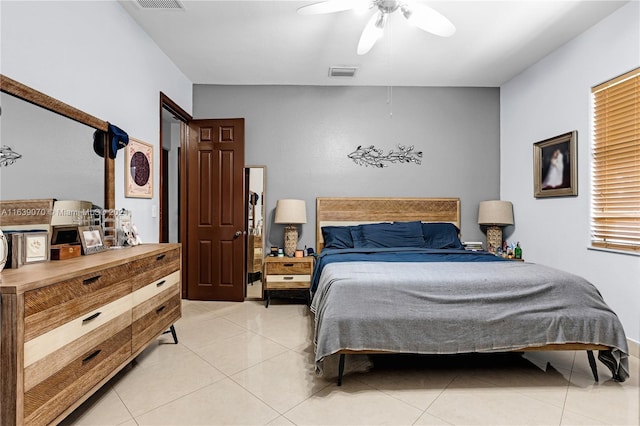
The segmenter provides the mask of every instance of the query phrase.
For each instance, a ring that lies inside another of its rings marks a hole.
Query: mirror
[[[0,74],[2,86],[0,96],[1,113],[0,130],[3,144],[22,156],[12,164],[0,168],[0,200],[48,198],[86,200],[106,209],[113,209],[115,205],[113,178],[114,160],[101,158],[93,151],[93,133],[96,129],[107,130],[107,123]]]
[[[39,199],[85,200],[99,206],[104,205],[104,160],[93,151],[93,133],[95,129],[52,112],[5,93],[0,93],[0,103],[2,110],[0,128],[3,145],[7,145],[15,152],[21,155],[13,164],[0,168],[0,200]]]
[[[262,299],[262,283],[261,285],[262,268],[264,257],[264,241],[263,237],[265,232],[264,224],[265,208],[265,194],[266,166],[245,166],[246,207],[247,229],[246,259],[247,279],[246,297],[250,299]]]

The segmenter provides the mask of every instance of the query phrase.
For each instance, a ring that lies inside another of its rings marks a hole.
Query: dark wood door
[[[187,299],[207,300],[244,301],[244,280],[245,227],[244,202],[244,119],[208,119],[206,120],[194,120],[189,123],[189,137],[187,151],[187,209],[186,213],[187,225],[186,243],[187,247]]]
[[[164,243],[169,243],[169,150],[162,148],[161,169],[161,185],[160,189],[162,192],[162,196],[163,202],[161,203],[160,214],[160,219],[161,227],[160,231],[159,242]]]

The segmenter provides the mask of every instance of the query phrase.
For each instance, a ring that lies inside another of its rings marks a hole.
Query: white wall
[[[585,277],[601,291],[605,300],[620,317],[628,338],[640,343],[640,257],[599,251],[589,250],[590,169],[591,119],[591,87],[640,66],[640,2],[630,2],[596,25],[505,84],[501,88],[501,198],[514,202],[515,226],[513,238],[521,242],[526,260],[562,269]],[[578,197],[535,199],[533,195],[532,143],[573,130],[578,130]]]
[[[153,200],[124,198],[123,151],[119,152],[116,159],[116,207],[130,209],[144,242],[158,242],[158,217],[152,218],[152,208],[158,206],[159,157],[159,91],[163,92],[189,113],[192,107],[192,84],[115,0],[105,1],[0,1],[1,15],[1,73],[119,127],[133,137],[155,145],[154,194]]]

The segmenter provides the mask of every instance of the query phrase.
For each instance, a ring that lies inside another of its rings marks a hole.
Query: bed
[[[321,375],[324,358],[339,354],[338,385],[342,383],[346,354],[410,353],[415,354],[447,354],[550,350],[585,350],[596,382],[598,377],[594,351],[598,351],[598,358],[611,372],[614,380],[623,381],[629,376],[627,343],[623,328],[615,313],[607,306],[595,286],[578,276],[540,265],[503,259],[488,253],[464,250],[459,239],[460,217],[460,200],[456,198],[317,198],[316,215],[317,258],[311,285],[311,309],[315,318],[314,338],[316,370]]]

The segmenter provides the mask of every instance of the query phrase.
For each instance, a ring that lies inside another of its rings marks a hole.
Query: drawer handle
[[[99,275],[89,278],[83,280],[83,285],[89,285],[95,282],[100,279],[101,275]]]
[[[166,282],[166,280],[163,280],[161,281],[156,284],[157,286],[158,287],[159,287],[165,284]]]
[[[82,360],[82,364],[86,364],[87,363],[97,356],[101,351],[102,350],[98,349]]]
[[[162,312],[166,307],[165,305],[162,306],[156,309],[156,313],[158,314]]]
[[[292,276],[286,276],[282,278],[285,280],[292,280],[295,278]]]
[[[82,320],[83,325],[84,324],[90,321],[91,321],[96,318],[102,313],[100,312],[98,312]]]
[[[160,254],[162,255],[158,255],[156,259],[158,261],[159,261],[165,258],[166,256],[166,254]]]
[[[284,263],[283,265],[286,267],[293,267],[294,265],[294,263]]]

